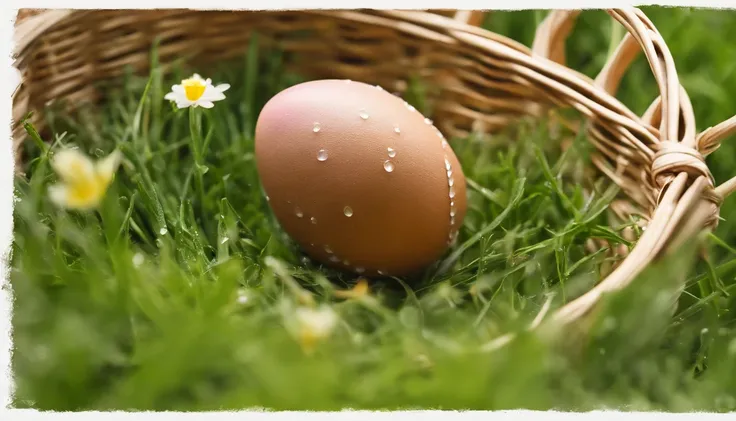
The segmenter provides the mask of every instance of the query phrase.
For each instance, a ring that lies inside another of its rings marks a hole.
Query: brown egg
[[[331,266],[369,275],[407,275],[420,271],[441,257],[455,238],[466,212],[466,182],[458,160],[440,132],[424,116],[403,100],[375,86],[348,80],[321,80],[300,84],[280,92],[266,104],[258,119],[255,140],[257,167],[272,210],[285,231],[312,257]]]

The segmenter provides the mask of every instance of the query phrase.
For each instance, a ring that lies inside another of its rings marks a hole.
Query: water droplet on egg
[[[442,148],[445,149],[447,148],[448,144],[448,142],[447,141],[443,139],[441,143],[442,144]]]
[[[310,219],[312,224],[317,224],[317,221],[315,217],[311,217]]]
[[[453,217],[457,214],[456,213],[455,210],[451,210],[450,212],[450,216]]]
[[[266,197],[265,195],[266,201],[270,202],[270,198],[267,194]]]
[[[412,112],[415,112],[416,110],[416,108],[408,103],[409,102],[405,102],[405,104],[408,110]]]
[[[450,187],[449,192],[449,196],[451,199],[455,197],[456,193],[454,187]]]
[[[450,219],[450,224],[453,225],[455,224],[455,219],[456,218],[452,217]]]
[[[425,118],[424,121],[427,125],[430,125],[434,122],[431,119],[427,118]]]
[[[454,184],[454,180],[451,176],[449,179],[448,177],[448,184],[451,188]]]
[[[313,127],[313,131],[314,133],[318,133],[321,129],[321,125],[317,122],[315,122]]]
[[[369,114],[364,110],[360,110],[359,116],[364,120],[367,120],[369,118]]]
[[[330,245],[325,245],[324,248],[325,252],[329,254],[332,254],[333,252],[329,246]]]
[[[401,132],[400,128],[397,126],[394,127],[394,132],[398,134],[402,133]]]
[[[381,91],[385,90],[379,85],[374,86],[379,90]]]
[[[445,169],[449,171],[451,170],[451,164],[447,158],[446,157],[444,161],[445,163]]]
[[[353,215],[353,211],[351,207],[347,206],[345,206],[344,209],[344,215],[347,217],[352,217]]]
[[[350,265],[350,262],[347,260],[343,260],[343,265],[348,266]]]
[[[387,148],[388,154],[388,156],[392,158],[396,156],[396,152],[393,148],[389,147]]]
[[[452,176],[453,174],[452,170],[447,170],[447,176],[448,178]]]
[[[295,214],[298,218],[302,218],[303,217],[303,213],[301,209],[298,207],[296,207],[295,210]]]
[[[386,172],[393,172],[394,168],[394,164],[391,161],[387,160],[386,160],[383,165]]]
[[[380,275],[385,275],[385,272],[381,270],[379,270],[376,272]]]
[[[318,152],[317,157],[318,161],[320,161],[322,162],[327,160],[328,156],[328,154],[326,150],[324,149],[320,149]]]
[[[329,259],[331,262],[338,262],[340,259],[336,256],[332,255]]]
[[[454,207],[455,206],[455,202],[453,201],[451,201],[450,204],[451,207]]]

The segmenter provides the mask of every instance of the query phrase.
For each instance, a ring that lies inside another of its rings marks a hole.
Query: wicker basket
[[[717,149],[721,140],[736,130],[736,117],[697,134],[691,102],[678,79],[672,56],[655,26],[639,9],[608,10],[609,14],[629,31],[595,80],[565,67],[564,44],[579,11],[554,11],[540,24],[531,50],[516,42],[477,27],[483,16],[481,12],[460,11],[322,10],[262,12],[196,11],[186,10],[22,11],[16,26],[16,65],[24,78],[13,99],[13,118],[17,123],[28,111],[35,111],[33,123],[40,127],[43,107],[49,100],[65,98],[70,103],[105,100],[93,82],[118,77],[128,65],[141,72],[148,68],[151,41],[157,36],[161,38],[160,59],[162,63],[183,58],[203,63],[239,56],[246,50],[253,29],[289,53],[310,58],[288,63],[292,68],[311,78],[341,77],[364,81],[403,91],[410,74],[417,74],[439,88],[431,93],[435,121],[446,136],[463,136],[475,129],[495,131],[524,115],[536,115],[555,108],[574,108],[589,119],[584,129],[597,150],[592,162],[622,189],[623,196],[615,210],[624,214],[639,214],[648,225],[630,254],[599,284],[555,313],[552,319],[566,324],[587,313],[605,292],[626,287],[648,264],[676,246],[717,225],[721,200],[736,190],[736,177],[717,187],[703,158]],[[622,76],[640,50],[644,51],[661,94],[641,117],[636,115],[614,97]],[[14,127],[15,151],[25,137],[21,127]]]

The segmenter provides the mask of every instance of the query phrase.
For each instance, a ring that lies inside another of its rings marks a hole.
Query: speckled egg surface
[[[284,230],[312,257],[331,266],[366,275],[407,275],[420,271],[441,257],[456,236],[466,212],[466,183],[460,164],[439,130],[419,112],[403,100],[375,86],[348,80],[319,80],[296,85],[277,94],[264,107],[258,119],[255,140],[257,168],[272,210]]]

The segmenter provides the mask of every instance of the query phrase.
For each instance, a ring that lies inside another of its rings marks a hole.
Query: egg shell
[[[428,119],[403,100],[375,86],[353,81],[337,80],[320,80],[299,84],[277,94],[263,107],[256,126],[255,149],[257,168],[271,207],[282,228],[312,257],[328,265],[364,274],[408,275],[418,272],[441,257],[457,234],[466,213],[466,181],[459,162],[442,135]]]

